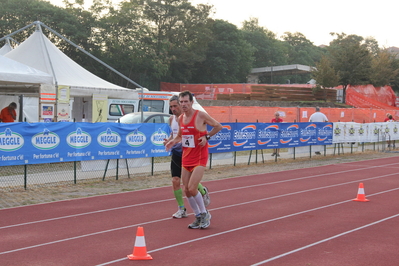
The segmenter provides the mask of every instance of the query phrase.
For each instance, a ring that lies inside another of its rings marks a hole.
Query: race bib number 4
[[[191,148],[195,148],[194,137],[193,135],[183,135],[182,138],[182,146],[185,147]]]

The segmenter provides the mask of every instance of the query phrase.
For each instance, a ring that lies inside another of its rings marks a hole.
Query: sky
[[[321,0],[285,0],[281,1],[275,0],[246,0],[242,1],[226,0],[191,0],[190,2],[195,5],[200,4],[206,4],[213,5],[215,13],[211,17],[215,19],[222,19],[241,27],[243,21],[248,20],[252,17],[258,19],[259,25],[273,32],[279,37],[286,32],[294,33],[299,32],[316,45],[327,45],[335,38],[330,35],[330,32],[354,34],[364,37],[374,37],[378,42],[380,47],[399,47],[399,26],[398,14],[399,2],[392,0],[367,1],[351,0],[319,1]],[[51,4],[62,6],[62,0],[48,0]],[[85,0],[85,3],[89,6],[92,0]],[[121,0],[112,0],[116,5]]]

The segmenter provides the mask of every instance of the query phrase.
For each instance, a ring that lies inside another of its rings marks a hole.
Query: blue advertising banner
[[[87,123],[74,123],[64,122],[62,123],[0,123],[0,166],[7,165],[36,164],[56,162],[134,158],[168,156],[162,143],[170,134],[170,127],[166,124],[151,124]],[[333,123],[327,123],[222,123],[223,129],[209,140],[209,153],[215,153],[262,149],[282,148],[313,145],[331,145],[333,141]]]
[[[256,144],[257,140],[257,125],[260,123],[253,123],[249,124],[245,123],[235,123],[233,130],[233,136],[232,140],[233,148],[234,151],[255,150],[257,146]]]
[[[280,123],[280,141],[279,148],[296,147],[301,146],[300,137],[300,124],[298,123]]]
[[[280,145],[280,123],[270,124],[272,123],[258,123],[257,128],[257,149],[267,149],[278,148]]]
[[[333,124],[331,123],[315,123],[317,126],[317,144],[320,145],[329,145],[333,144],[334,130]]]
[[[38,164],[43,163],[89,160],[96,160],[130,158],[166,156],[170,153],[165,151],[163,144],[164,139],[169,137],[170,129],[167,124],[132,124],[106,123],[67,123],[0,123],[0,165]]]
[[[233,151],[232,142],[233,137],[232,136],[235,125],[234,123],[223,123],[222,126],[222,130],[213,136],[211,138],[208,142],[209,144],[209,153],[228,152]],[[208,126],[208,130],[209,132],[212,128]]]

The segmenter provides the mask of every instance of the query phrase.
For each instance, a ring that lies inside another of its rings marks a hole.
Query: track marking
[[[5,226],[0,227],[0,230],[15,227],[34,224],[39,223],[59,220],[64,219],[71,218],[103,212],[119,210],[127,208],[136,207],[145,205],[156,204],[161,202],[165,202],[175,200],[173,197],[169,199],[161,200],[142,203],[112,208],[101,210],[82,213],[78,214],[63,216],[52,218],[23,223]],[[269,185],[277,184],[296,181],[318,177],[339,174],[370,169],[375,168],[379,168],[381,167],[386,168],[387,166],[399,164],[399,163],[390,163],[390,164],[375,166],[366,167],[361,169],[354,169],[342,171],[320,174],[291,179],[284,180],[253,185],[239,187],[211,192],[214,193],[218,193],[237,190]],[[363,179],[359,180],[345,183],[342,183],[342,185],[360,181],[369,180],[370,179]],[[385,175],[371,178],[372,179],[381,177],[385,177]]]
[[[155,220],[127,226],[115,228],[98,232],[77,236],[49,242],[35,245],[12,250],[1,252],[0,251],[0,255],[16,252],[49,245],[68,241],[82,238],[111,232],[130,228],[163,221],[170,220],[169,216],[168,218],[162,218],[164,219]],[[154,250],[151,252],[154,252],[165,249],[196,241],[223,234],[232,232],[262,224],[287,218],[297,215],[337,205],[348,202],[352,202],[352,199],[315,208],[308,210],[303,211],[292,214],[279,217],[269,220],[245,226],[211,235],[193,240],[188,241],[177,244]],[[238,206],[252,203],[281,197],[285,195],[280,195],[272,197],[251,201],[237,204],[216,208],[209,210],[215,210]],[[387,193],[392,191],[399,190],[399,186],[398,188],[388,190],[369,195],[367,197],[371,197],[375,195]],[[288,196],[307,192],[317,190],[317,189],[311,189],[301,192],[297,192],[284,194]],[[318,189],[322,189],[327,188],[332,186],[326,186],[328,187],[318,188]],[[376,177],[369,179],[374,179],[378,177]],[[358,181],[348,182],[351,183]],[[388,175],[394,175],[395,173]],[[116,261],[124,260],[120,259]],[[334,186],[339,186],[337,185],[331,185]],[[103,265],[108,265],[106,264],[100,264]]]
[[[152,253],[163,250],[187,244],[206,239],[210,238],[241,230],[268,223],[299,215],[318,210],[339,205],[345,203],[352,202],[352,200],[347,200],[335,203],[326,205],[303,211],[287,215],[260,222],[244,226],[233,229],[218,233],[202,237],[187,241],[148,251],[148,253]],[[364,228],[362,227],[370,226],[379,222],[382,221],[399,216],[397,213],[396,215],[380,220],[365,226],[363,226],[352,230],[354,231],[359,230]],[[122,258],[111,261],[96,265],[97,266],[103,266],[126,260],[128,258]],[[399,188],[395,188],[390,190],[384,191],[369,195],[368,197],[371,197],[375,195],[389,192],[399,190]],[[337,237],[339,236],[341,235],[337,235]],[[349,232],[351,231],[346,231]]]
[[[391,219],[399,217],[399,214],[397,214],[392,216],[376,221],[360,227],[347,231],[319,241],[313,243],[302,247],[279,255],[271,258],[251,265],[252,266],[256,266],[261,265],[266,263],[283,257],[292,254],[306,249],[317,245],[328,241],[348,234],[355,232],[360,230],[380,223]]]

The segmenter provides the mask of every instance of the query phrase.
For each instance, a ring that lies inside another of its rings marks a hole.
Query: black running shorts
[[[175,153],[172,153],[171,158],[171,171],[172,177],[174,177],[176,176],[180,178],[181,176],[181,169],[182,157],[174,154]]]

